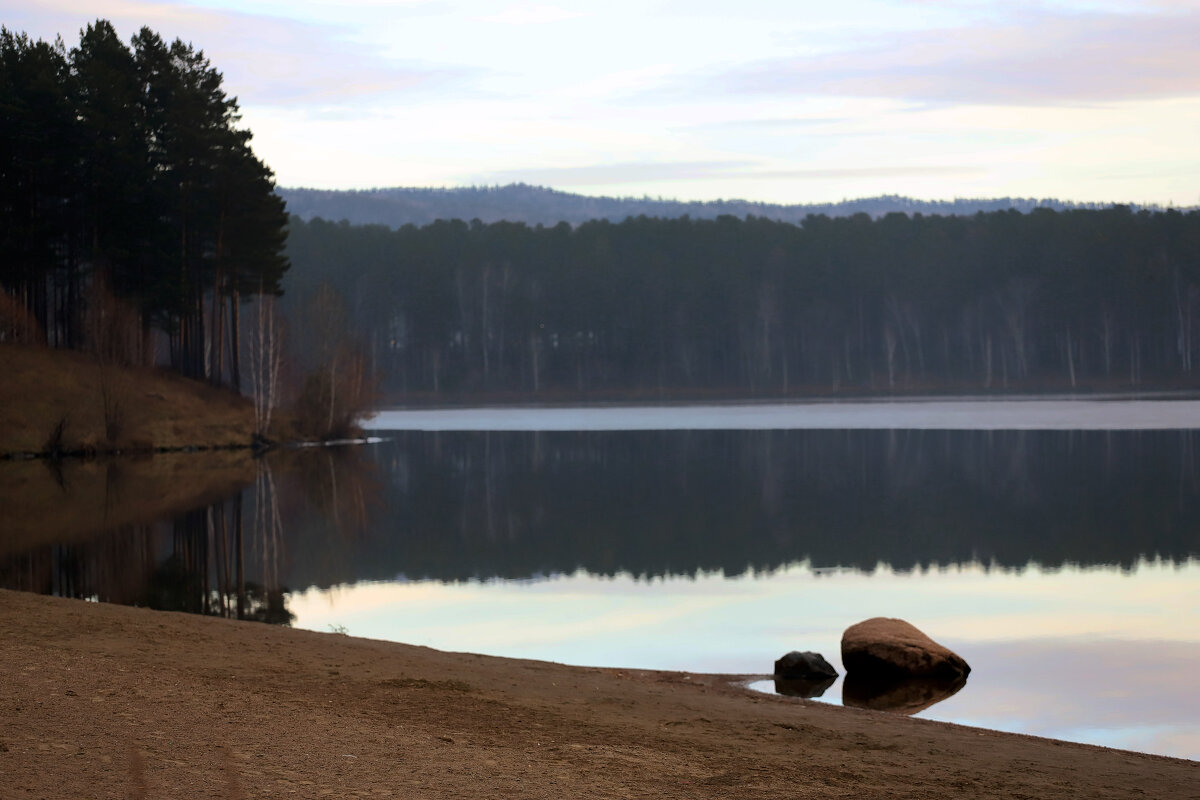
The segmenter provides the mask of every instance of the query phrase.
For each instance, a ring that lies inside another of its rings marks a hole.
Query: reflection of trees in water
[[[264,459],[259,461],[254,490],[254,506],[253,541],[255,552],[261,563],[264,579],[269,585],[279,586],[279,565],[282,554],[282,527],[278,503],[278,496],[270,463]]]
[[[289,625],[294,616],[284,605],[285,588],[278,580],[278,526],[271,523],[272,493],[268,467],[260,462],[259,477],[252,496],[256,510],[267,509],[254,517],[247,541],[242,494],[215,504],[180,515],[172,522],[172,547],[170,556],[155,568],[147,582],[144,604],[155,609],[172,610]],[[247,543],[252,554],[251,564],[257,567],[258,581],[247,578]]]
[[[287,621],[283,589],[406,576],[450,580],[499,577],[519,578],[584,569],[595,574],[684,575],[719,569],[730,575],[808,560],[816,567],[848,567],[870,572],[881,562],[902,569],[969,563],[1019,570],[1032,562],[1050,568],[1071,564],[1132,566],[1144,557],[1181,561],[1200,554],[1200,457],[1194,432],[719,431],[604,433],[403,433],[376,447],[315,448],[277,453],[260,462],[252,489],[155,525],[125,526],[78,545],[59,545],[0,560],[0,586],[235,617]]]
[[[324,535],[331,534],[337,542],[357,539],[373,521],[372,513],[378,510],[378,496],[380,489],[377,465],[365,454],[363,446],[309,448],[294,452],[284,463],[284,471],[280,483],[280,494],[284,498],[281,519],[287,530],[289,539],[293,538],[295,530],[310,522],[316,523]]]
[[[158,561],[160,552],[160,537],[153,535],[154,525],[125,526],[84,544],[48,546],[0,559],[0,586],[9,589],[68,597],[93,599],[128,604],[136,604],[142,596],[146,578]]]
[[[0,587],[71,597],[289,625],[294,615],[285,607],[286,581],[296,549],[310,547],[314,557],[334,557],[363,534],[377,505],[375,468],[359,448],[314,448],[276,453],[256,461],[254,485],[230,497],[151,524],[111,528],[78,543],[53,545],[0,559]],[[125,493],[108,492],[106,499],[116,508]],[[109,478],[121,465],[108,465]],[[67,485],[63,502],[71,502]]]
[[[260,581],[247,579],[247,542],[242,494],[178,516],[172,523],[172,554],[154,569],[147,583],[143,604],[153,608],[288,625],[295,617],[283,604],[287,588],[280,583],[278,566],[281,537],[270,465],[261,460],[252,496],[255,512],[249,535],[250,564],[256,566]]]
[[[0,561],[0,584],[6,588],[70,597],[289,625],[294,616],[284,605],[286,589],[280,581],[280,554],[283,538],[271,469],[267,461],[260,461],[256,484],[249,500],[255,514],[247,531],[243,493],[150,525],[125,526],[99,534],[83,543],[47,546]]]
[[[405,576],[444,579],[523,577],[584,569],[597,574],[678,575],[718,569],[730,574],[770,569],[808,559],[817,567],[849,567],[871,572],[880,562],[905,570],[974,562],[1018,570],[1031,563],[1053,568],[1071,564],[1132,566],[1144,557],[1179,561],[1200,553],[1200,483],[1194,432],[950,431],[722,431],[597,433],[402,433],[370,452],[382,473],[383,506],[359,537],[323,537],[321,520],[309,520],[303,535],[308,546],[296,549],[289,580],[302,586]],[[329,558],[330,540],[347,549]],[[339,486],[353,478],[338,470]]]

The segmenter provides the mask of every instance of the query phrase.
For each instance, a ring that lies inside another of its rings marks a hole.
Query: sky
[[[445,0],[0,0],[0,22],[11,30],[76,44],[80,28],[100,17],[111,21],[126,41],[143,25],[201,48],[224,77],[226,93],[237,97],[257,154],[274,169],[281,186],[348,189],[400,186],[468,186],[522,182],[585,194],[804,203],[889,194],[935,199],[1011,196],[1195,206],[1200,196],[1200,0],[824,0],[529,2]]]

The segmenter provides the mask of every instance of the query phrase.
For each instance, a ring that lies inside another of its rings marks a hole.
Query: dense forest
[[[483,396],[596,398],[1052,388],[1191,387],[1200,301],[1200,211],[1083,208],[1047,201],[991,201],[1017,207],[966,216],[969,200],[928,205],[893,197],[835,205],[795,222],[769,218],[804,208],[730,202],[695,204],[586,198],[525,186],[456,190],[389,190],[325,195],[369,203],[421,205],[425,215],[448,211],[443,201],[481,205],[497,216],[550,215],[568,207],[595,219],[575,225],[445,221],[394,228],[302,219],[320,193],[287,190],[303,215],[287,218],[271,172],[255,155],[219,73],[192,45],[143,29],[125,45],[106,21],[84,28],[74,49],[0,30],[0,339],[41,339],[55,346],[84,347],[122,361],[153,361],[152,330],[166,333],[171,363],[186,375],[241,385],[241,309],[247,297],[287,293],[295,365],[310,368],[295,392],[330,433],[370,402],[368,372],[389,395],[436,402]],[[641,207],[658,215],[604,219]]]
[[[808,215],[847,216],[862,212],[876,218],[890,213],[960,215],[1007,210],[1027,212],[1039,207],[1060,210],[1108,207],[1096,204],[1082,204],[1054,199],[1015,198],[924,200],[892,195],[816,204],[778,204],[738,200],[684,201],[645,197],[592,197],[523,184],[511,184],[493,187],[419,188],[400,187],[363,190],[326,190],[280,187],[277,191],[286,201],[291,212],[303,219],[345,220],[353,224],[380,224],[398,228],[406,224],[425,225],[439,220],[478,219],[486,223],[503,221],[550,225],[565,221],[574,225],[601,219],[616,222],[639,216],[674,218],[686,216],[696,219],[714,219],[719,216],[752,216],[799,223]]]
[[[287,219],[283,201],[274,192],[273,173],[251,152],[249,131],[239,128],[238,102],[224,93],[221,76],[200,51],[179,40],[169,43],[145,27],[126,46],[108,22],[98,21],[82,31],[78,46],[68,50],[61,39],[49,44],[3,29],[0,33],[0,245],[0,341],[43,340],[55,346],[88,348],[123,361],[153,361],[150,333],[156,329],[169,335],[171,364],[188,376],[239,383],[239,306],[248,295],[281,292]]]
[[[760,218],[676,219],[637,218],[550,227],[458,221],[398,229],[292,218],[287,252],[294,266],[288,285],[295,304],[331,285],[347,299],[349,320],[385,390],[394,396],[437,400],[486,395],[600,397],[604,396],[765,395],[835,392],[1193,387],[1200,334],[1200,211],[1137,211],[1121,206],[1097,210],[1002,212],[964,216],[807,217],[799,226]]]

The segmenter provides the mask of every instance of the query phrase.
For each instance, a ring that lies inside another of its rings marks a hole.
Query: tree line
[[[552,226],[452,221],[393,229],[292,218],[288,247],[292,303],[330,283],[348,300],[347,320],[366,347],[370,365],[389,393],[438,398],[498,394],[578,396],[731,393],[754,396],[840,391],[1007,390],[1030,388],[1111,388],[1192,385],[1200,341],[1200,212],[1134,210],[1119,206],[1106,209],[1007,211],[969,216],[809,216],[798,225],[759,218],[675,219],[639,218]]]
[[[1050,198],[999,198],[939,200],[920,200],[895,194],[828,203],[781,204],[741,200],[683,201],[649,197],[593,197],[524,184],[503,185],[442,188],[393,187],[362,190],[328,190],[281,187],[277,191],[286,201],[291,212],[307,220],[316,217],[333,220],[346,219],[354,224],[380,224],[397,227],[407,224],[426,225],[441,219],[479,219],[484,222],[504,221],[551,225],[564,221],[574,225],[603,218],[615,223],[636,216],[711,219],[724,215],[761,217],[798,223],[810,215],[847,216],[862,212],[876,218],[893,212],[950,215],[963,215],[1012,209],[1027,212],[1040,207],[1058,210],[1107,207],[1112,204],[1082,204]]]
[[[81,31],[78,45],[68,50],[61,38],[49,43],[3,29],[0,38],[0,246],[0,340],[39,337],[58,347],[89,347],[129,361],[151,361],[150,334],[155,328],[168,334],[171,365],[188,376],[240,384],[239,306],[247,296],[279,293],[287,262],[284,253],[287,219],[284,203],[274,192],[273,172],[252,153],[249,131],[239,127],[238,101],[224,93],[222,76],[199,50],[178,39],[169,44],[149,28],[142,28],[126,46],[108,21],[100,20]]]

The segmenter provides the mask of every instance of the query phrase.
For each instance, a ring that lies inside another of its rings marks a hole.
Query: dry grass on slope
[[[33,346],[0,344],[0,453],[47,451],[61,426],[60,449],[70,451],[144,450],[154,448],[244,446],[250,443],[253,431],[253,411],[249,401],[230,391],[215,388],[161,370],[105,365],[93,354]]]

